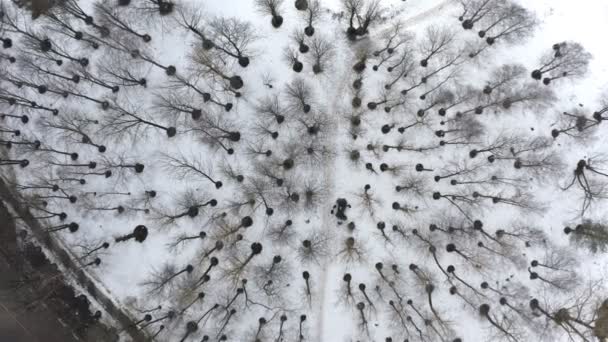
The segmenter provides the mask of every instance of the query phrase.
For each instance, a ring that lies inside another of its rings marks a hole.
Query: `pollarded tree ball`
[[[176,134],[176,128],[174,127],[169,127],[168,129],[167,127],[166,133],[169,138],[174,137]]]
[[[357,108],[359,108],[361,106],[362,102],[361,98],[357,97],[354,97],[351,102],[352,107]]]
[[[112,172],[111,170],[107,170],[106,172],[105,170],[104,177],[106,178],[110,178],[112,176]]]
[[[272,216],[274,212],[273,208],[267,208],[265,212],[267,216]]]
[[[361,88],[363,83],[361,78],[357,79],[353,82],[353,88],[358,90],[359,89]]]
[[[72,195],[73,196],[69,196],[68,198],[70,203],[76,203],[77,201],[77,197]]]
[[[251,248],[252,254],[256,255],[261,253],[263,248],[262,244],[256,242],[251,244]]]
[[[392,208],[395,210],[399,210],[400,208],[400,204],[397,202],[393,202],[392,204]]]
[[[289,170],[293,168],[295,164],[293,159],[289,158],[283,161],[282,166],[285,170]]]
[[[300,63],[302,62],[296,60],[293,64],[292,69],[294,71],[298,73],[302,71],[303,69],[303,63]]]
[[[382,126],[381,131],[384,135],[385,134],[389,133],[392,128],[390,125],[386,124]]]
[[[478,152],[478,151],[474,149],[469,152],[469,157],[471,158],[475,158],[477,156]]]
[[[474,25],[473,21],[469,19],[467,19],[462,22],[462,27],[467,30],[472,29]]]
[[[164,16],[172,13],[174,8],[174,4],[172,2],[166,1],[159,1],[158,4],[159,8],[158,9],[160,14]]]
[[[70,232],[72,233],[76,232],[79,228],[79,225],[77,223],[73,222],[71,222],[68,226]]]
[[[136,173],[141,173],[143,172],[145,167],[144,165],[140,163],[136,163],[134,166],[134,169]]]
[[[372,67],[373,71],[378,71],[378,67],[379,66],[375,65]]]
[[[103,110],[107,110],[110,106],[109,102],[108,101],[104,101],[101,103],[101,107]]]
[[[203,49],[206,50],[211,50],[215,45],[211,40],[207,39],[203,39],[202,44]]]
[[[20,119],[23,124],[27,124],[29,121],[29,117],[26,115],[22,115],[20,118]]]
[[[426,59],[424,59],[420,61],[420,65],[423,67],[427,67],[428,65],[428,60]]]
[[[389,168],[387,164],[385,163],[381,163],[380,168],[381,171],[384,172]]]
[[[140,243],[144,241],[147,237],[148,233],[148,230],[146,226],[142,225],[139,225],[134,228],[133,235],[136,241],[140,242]]]
[[[456,252],[456,246],[453,244],[451,243],[446,245],[446,251],[450,253],[454,252],[455,250]]]
[[[355,238],[353,237],[348,237],[345,241],[346,246],[349,248],[353,248],[355,245]]]
[[[188,214],[189,217],[193,218],[197,216],[198,216],[199,212],[199,208],[195,206],[191,206],[188,210],[187,214]]]
[[[308,52],[310,48],[309,47],[308,45],[304,43],[300,43],[299,45],[299,49],[298,49],[300,53],[304,54]]]
[[[283,21],[283,17],[278,15],[277,16],[273,16],[271,20],[271,23],[274,28],[278,28],[282,25]]]
[[[358,286],[358,287],[361,291],[365,291],[366,287],[366,285],[362,283],[361,282]]]
[[[367,183],[364,187],[365,190],[367,190],[371,189],[371,186],[368,184]]]
[[[249,65],[250,61],[249,57],[243,56],[242,56],[238,58],[238,62],[241,67],[247,67]]]
[[[219,261],[217,257],[211,257],[210,262],[210,264],[214,267],[218,265],[219,263]]]
[[[166,75],[171,76],[175,75],[176,73],[176,67],[171,65],[170,64],[165,70]]]
[[[306,11],[308,8],[308,0],[296,0],[295,3],[295,8],[300,11]]]
[[[550,78],[544,78],[543,80],[543,84],[545,85],[549,85],[551,83],[552,79]]]
[[[379,262],[375,264],[375,268],[378,270],[382,270],[383,268],[383,263]]]
[[[240,140],[241,136],[240,132],[236,131],[235,131],[228,133],[228,139],[233,142],[238,142]]]
[[[482,30],[478,32],[478,35],[480,38],[484,38],[486,34],[486,31]]]
[[[488,283],[484,281],[485,282],[482,282],[480,286],[481,286],[482,289],[486,289],[489,288],[489,284]]]
[[[308,279],[310,278],[310,275],[308,271],[304,271],[302,274],[302,277],[307,280]]]
[[[445,116],[447,112],[448,111],[444,108],[440,108],[438,112],[439,115],[441,116]]]
[[[284,322],[287,320],[287,317],[284,313],[283,315],[281,315],[280,319],[283,323]]]
[[[79,59],[79,64],[83,67],[85,67],[89,65],[89,59],[87,58],[83,58]]]
[[[16,58],[11,56],[10,58],[9,56],[9,62],[11,63],[15,63],[16,62]]]
[[[488,45],[492,45],[496,42],[496,38],[494,37],[488,37],[487,39],[486,37],[486,42]]]
[[[151,37],[150,35],[146,34],[145,33],[142,37],[143,41],[147,43],[148,42],[150,42],[152,38]]]
[[[455,272],[455,267],[453,265],[449,265],[446,270],[447,270],[448,273],[452,273]]]
[[[4,39],[3,40],[3,48],[7,49],[12,47],[12,40],[10,38],[6,38]]]
[[[483,107],[479,106],[480,107],[476,107],[475,110],[475,114],[478,114],[479,115],[483,113]]]
[[[71,160],[75,161],[76,160],[77,160],[79,156],[78,153],[71,153],[70,156]]]
[[[451,342],[462,342],[462,339],[460,338],[456,338]]]
[[[352,222],[349,222],[347,226],[350,231],[351,229],[351,231],[355,229],[355,223],[351,221]]]
[[[483,228],[483,224],[482,221],[478,220],[475,220],[473,226],[474,229],[477,230],[481,230]]]
[[[381,229],[379,230],[385,229],[386,225],[385,222],[381,221],[377,223],[377,229]]]
[[[374,110],[377,108],[377,103],[373,102],[368,102],[367,107],[369,108],[367,109]]]
[[[215,184],[216,189],[218,189],[222,187],[223,185],[224,184],[220,181],[217,181],[213,184]]]
[[[349,282],[353,279],[352,278],[351,274],[347,273],[343,276],[343,281],[348,282]]]
[[[241,219],[241,226],[246,228],[252,226],[253,222],[253,220],[250,216],[246,216]]]
[[[192,333],[197,331],[198,330],[198,326],[197,322],[193,321],[189,321],[186,326],[186,329],[188,333]]]
[[[309,113],[311,109],[311,106],[308,104],[304,104],[303,107],[303,112],[305,113]]]
[[[314,27],[310,26],[307,26],[304,30],[305,34],[310,37],[314,35],[315,31]]]
[[[195,109],[191,111],[191,116],[193,120],[197,120],[201,118],[202,114],[202,110],[200,109]]]
[[[571,233],[572,232],[574,231],[569,227],[565,227],[563,230],[566,235],[567,233],[567,235]]]
[[[312,245],[310,240],[303,240],[302,244],[303,246],[303,247],[307,248],[311,248],[311,244]]]
[[[481,304],[479,308],[479,313],[484,316],[488,314],[490,310],[490,308],[488,304]]]
[[[536,80],[541,80],[542,78],[542,72],[540,70],[536,69],[531,73],[531,77]]]
[[[238,76],[233,76],[229,78],[230,87],[234,89],[239,89],[243,87],[244,83],[241,77],[237,75]]]
[[[52,44],[50,40],[49,39],[45,39],[40,42],[40,50],[44,52],[47,52],[51,50],[52,48]]]
[[[415,169],[417,172],[421,172],[425,169],[424,168],[423,164],[419,163],[417,165],[416,163]]]

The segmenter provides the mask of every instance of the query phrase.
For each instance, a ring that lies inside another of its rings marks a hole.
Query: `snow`
[[[387,115],[383,110],[363,111],[364,134],[355,141],[348,134],[355,50],[342,35],[347,24],[331,17],[340,11],[339,0],[323,1],[323,20],[317,24],[315,36],[327,38],[335,48],[334,63],[320,75],[313,75],[308,57],[303,58],[305,69],[299,76],[312,86],[314,110],[327,114],[331,121],[323,141],[336,155],[325,163],[298,169],[292,179],[297,186],[308,180],[319,181],[327,193],[314,211],[299,210],[286,214],[276,205],[273,217],[264,216],[263,205],[254,212],[229,213],[228,222],[238,222],[245,214],[253,216],[255,225],[243,231],[244,237],[235,250],[226,246],[220,258],[220,270],[228,267],[228,257],[246,258],[251,242],[263,242],[263,253],[253,259],[252,265],[265,266],[278,253],[291,267],[283,288],[286,297],[267,305],[281,309],[263,310],[258,307],[236,315],[227,333],[231,341],[250,341],[262,314],[271,322],[266,332],[268,342],[278,329],[279,314],[288,313],[286,341],[296,341],[300,314],[308,315],[304,327],[308,341],[382,341],[390,335],[396,342],[405,338],[387,303],[389,299],[396,300],[373,266],[382,261],[387,274],[392,263],[398,264],[400,272],[394,279],[405,299],[426,308],[426,295],[408,266],[413,263],[431,274],[436,288],[432,298],[441,315],[453,323],[451,338],[459,337],[466,341],[493,341],[499,339],[486,320],[450,293],[426,246],[411,233],[415,227],[423,237],[429,237],[428,224],[457,214],[444,201],[400,195],[393,190],[402,178],[379,172],[380,163],[404,167],[403,175],[412,174],[417,162],[436,171],[428,174],[430,191],[453,192],[448,179],[435,185],[430,176],[441,173],[451,160],[469,160],[469,147],[449,146],[440,153],[390,152],[375,154],[365,150],[368,143],[394,144],[401,136],[395,131],[383,136],[379,130],[385,123],[405,124],[412,119],[421,102],[414,95],[406,105]],[[145,190],[156,190],[158,195],[152,202],[155,210],[176,210],[180,194],[187,191],[219,200],[218,208],[207,210],[194,219],[182,218],[175,224],[165,224],[153,213],[118,214],[86,212],[81,205],[69,206],[57,200],[53,204],[80,224],[80,230],[73,234],[62,232],[54,235],[77,253],[82,242],[94,245],[131,232],[137,224],[146,224],[150,232],[144,244],[131,241],[114,244],[99,254],[103,264],[87,270],[138,320],[142,315],[136,310],[163,305],[163,312],[182,309],[194,294],[182,295],[187,276],[179,276],[170,292],[149,293],[143,283],[169,263],[178,271],[191,264],[196,269],[190,278],[198,278],[210,264],[200,256],[213,247],[211,215],[221,212],[230,200],[237,200],[242,189],[219,173],[220,164],[229,163],[248,175],[254,174],[250,159],[244,152],[247,145],[258,141],[252,134],[258,100],[270,94],[285,96],[284,86],[296,77],[285,59],[283,47],[294,44],[289,35],[305,23],[290,0],[283,3],[284,23],[278,31],[270,26],[270,16],[259,14],[252,1],[191,0],[180,4],[202,8],[205,22],[216,16],[234,17],[251,22],[258,37],[247,69],[232,64],[228,69],[240,75],[246,83],[231,112],[217,111],[217,115],[231,120],[243,136],[232,156],[201,143],[189,130],[193,124],[189,118],[175,119],[157,111],[155,99],[166,90],[168,77],[158,68],[147,66],[149,88],[123,89],[115,96],[94,87],[86,90],[131,106],[151,115],[156,123],[176,125],[179,135],[169,140],[162,131],[151,128],[146,139],[112,141],[101,133],[95,136],[108,144],[108,155],[146,164],[145,172],[138,176],[127,170],[124,177],[91,179],[81,192],[131,192],[130,196],[109,196],[113,202],[138,208]],[[558,41],[579,41],[593,56],[587,76],[581,80],[564,80],[551,86],[557,96],[549,108],[538,109],[522,108],[479,116],[487,130],[487,141],[505,131],[548,137],[559,113],[582,105],[587,110],[597,107],[608,78],[608,52],[601,34],[608,31],[608,5],[605,1],[519,0],[520,4],[537,14],[540,24],[533,37],[516,45],[497,45],[482,62],[463,65],[463,77],[451,87],[483,86],[494,68],[506,63],[520,63],[528,69],[522,81],[531,82],[529,74],[538,64],[540,56]],[[567,249],[582,261],[577,270],[582,279],[601,279],[608,271],[603,257],[572,248],[562,230],[565,225],[577,225],[580,200],[574,189],[564,193],[559,187],[567,182],[578,159],[606,151],[606,135],[599,135],[591,144],[581,144],[561,136],[554,145],[565,161],[564,174],[559,180],[536,177],[527,188],[548,208],[543,213],[526,213],[505,206],[475,213],[489,233],[519,224],[541,227],[554,245]],[[530,289],[516,298],[523,309],[533,296],[542,296],[546,288],[528,279],[527,264],[544,256],[543,248],[536,246],[513,253],[526,262],[523,266],[489,260],[486,253],[478,256],[491,267],[478,271],[457,255],[445,253],[446,239],[438,239],[437,249],[442,266],[455,265],[457,274],[477,286],[483,281],[515,291],[520,283]],[[432,24],[450,27],[457,32],[456,45],[461,46],[476,35],[460,29],[458,1],[422,0],[383,0],[381,4],[397,15],[371,31],[359,46],[376,37],[399,19],[417,39],[423,39],[425,28]],[[200,41],[167,18],[162,22],[144,22],[139,26],[153,37],[150,54],[163,65],[175,65],[179,76],[189,75],[190,53]],[[157,341],[177,341],[184,335],[186,322],[198,319],[212,304],[228,302],[237,287],[227,279],[219,279],[219,270],[210,272],[215,285],[203,288],[207,295],[203,305],[194,305],[185,315],[165,324],[167,328],[158,336]],[[361,262],[345,263],[338,254],[350,234],[329,211],[337,198],[346,197],[353,206],[346,214],[357,223],[352,235],[367,253]],[[184,177],[161,166],[162,155],[198,157],[207,162],[214,178],[223,180],[224,186],[217,190],[207,180]],[[356,286],[364,282],[378,309],[366,308],[370,334],[358,329],[359,314],[353,305],[343,304],[343,275],[350,272],[357,299],[367,304]],[[297,254],[300,243],[313,232],[325,232],[331,254],[318,263],[300,261]],[[366,69],[363,104],[380,98],[387,71],[372,72],[370,60]],[[64,150],[78,150],[85,160],[102,157],[91,152],[90,148],[59,140],[32,124],[23,134],[43,137]],[[293,220],[298,237],[289,245],[271,244],[266,232],[288,219]],[[277,141],[265,146],[282,157],[281,145],[301,143],[301,129],[293,115]],[[429,128],[416,128],[403,135],[408,143],[418,147],[438,142],[432,131],[441,127],[437,123]],[[101,120],[104,112],[87,102],[77,103],[46,97],[44,104],[73,107]],[[357,198],[366,183],[381,201],[373,218],[363,209]],[[181,234],[197,235],[202,229],[210,234],[204,242],[192,242],[173,250],[167,245]],[[51,171],[42,159],[37,159],[21,177],[24,182]],[[217,339],[222,315],[188,340],[200,340],[205,333]],[[391,209],[392,202],[421,207],[418,213],[409,216]],[[247,293],[257,301],[264,292],[254,282],[251,270],[247,287]],[[313,302],[306,301],[302,271],[310,271]],[[348,159],[348,150],[355,148],[361,152],[362,160],[355,167]],[[399,240],[390,229],[395,224],[408,231],[408,240]],[[588,213],[587,218],[603,219],[601,201]],[[382,220],[392,241],[385,241],[375,226]],[[495,316],[500,314],[498,297],[492,296],[489,303]],[[262,85],[265,73],[273,76],[273,90]],[[102,60],[105,51],[81,50]],[[557,333],[547,338],[567,342],[567,335]],[[568,293],[552,293],[556,302],[567,299]],[[371,174],[363,165],[370,161],[379,174]],[[384,296],[380,299],[374,292],[375,285],[381,285]],[[200,80],[202,89],[211,89],[211,82]],[[511,162],[505,162],[505,173],[510,173]],[[92,9],[91,1],[82,1],[85,8]],[[468,248],[473,249],[477,241],[470,240]],[[520,340],[535,341],[531,334]],[[411,309],[408,314],[419,319]]]

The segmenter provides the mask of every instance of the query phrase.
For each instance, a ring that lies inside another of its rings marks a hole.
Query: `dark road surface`
[[[9,218],[4,204],[0,201],[0,342],[66,342],[87,341],[104,342],[109,340],[101,329],[94,327],[88,331],[88,337],[78,339],[72,332],[71,327],[59,321],[57,314],[47,305],[47,301],[41,301],[30,310],[26,310],[24,304],[32,301],[32,299],[40,296],[32,287],[24,286],[19,289],[15,289],[14,282],[20,278],[20,272],[13,267],[20,261],[15,253],[16,249],[15,228],[13,223]]]

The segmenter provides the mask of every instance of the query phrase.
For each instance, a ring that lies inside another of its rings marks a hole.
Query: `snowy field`
[[[0,71],[0,175],[12,182],[31,211],[92,275],[154,341],[388,342],[393,341],[595,341],[608,336],[606,295],[608,234],[605,218],[608,195],[608,137],[608,52],[604,36],[608,29],[608,2],[597,0],[323,0],[222,0],[165,2],[161,0],[66,1],[32,20],[30,12],[2,0]]]

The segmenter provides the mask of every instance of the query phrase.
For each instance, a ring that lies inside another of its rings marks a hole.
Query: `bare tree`
[[[366,4],[365,0],[342,0],[342,6],[349,20],[349,26],[346,32],[349,39],[354,40],[369,33],[369,28],[379,20],[383,12],[383,8],[381,6],[379,0],[372,0]]]
[[[246,67],[249,65],[251,52],[250,47],[257,39],[254,29],[250,23],[234,18],[216,17],[209,24],[215,49],[219,50],[228,56],[237,60],[240,67]]]
[[[298,51],[297,50],[289,46],[285,48],[283,55],[285,61],[290,65],[291,65],[293,71],[297,73],[300,73],[303,69],[303,64],[300,60]],[[303,45],[307,48],[305,48],[306,52],[310,49],[308,45]],[[299,50],[301,51],[303,47],[301,44]]]
[[[149,128],[156,128],[164,131],[169,138],[174,137],[177,133],[176,127],[169,127],[161,125],[153,121],[149,118],[149,114],[139,113],[138,114],[137,109],[126,108],[114,103],[108,111],[102,122],[102,131],[109,135],[119,139],[121,139],[128,135],[133,139],[141,139],[144,132]]]
[[[476,23],[482,20],[496,11],[496,9],[505,4],[507,2],[504,0],[459,0],[462,7],[462,13],[458,18],[462,23],[462,27],[468,30],[473,28]]]
[[[211,167],[206,164],[206,162],[199,158],[189,158],[183,154],[176,156],[172,156],[164,153],[162,156],[163,165],[170,170],[171,170],[174,175],[181,178],[201,178],[212,183],[217,190],[222,187],[223,183],[212,178]]]
[[[283,23],[283,18],[281,14],[281,7],[284,1],[282,0],[255,0],[255,3],[259,11],[264,14],[270,15],[272,16],[271,23],[274,28],[279,28]]]
[[[578,161],[572,179],[562,190],[566,191],[575,186],[583,191],[583,199],[580,212],[580,216],[583,217],[591,205],[594,201],[608,198],[608,184],[605,179],[608,178],[608,173],[601,168],[605,161],[596,157],[594,158],[582,159]]]
[[[564,228],[564,232],[569,235],[572,242],[579,245],[587,248],[594,253],[608,251],[608,226],[601,222],[589,220],[585,220],[573,229],[568,227]]]
[[[530,36],[537,25],[537,21],[535,15],[529,12],[526,8],[514,3],[509,2],[496,8],[498,9],[492,13],[488,21],[482,29],[478,33],[480,38],[486,37],[486,44],[493,45],[499,40],[503,40],[509,43],[518,42]]]
[[[435,25],[432,25],[426,28],[423,39],[420,43],[419,48],[422,58],[419,64],[423,67],[427,67],[430,60],[436,56],[441,56],[445,53],[448,52],[454,42],[455,34],[452,30],[447,27],[443,27]]]
[[[544,85],[549,85],[552,81],[563,78],[572,78],[583,77],[587,71],[589,62],[592,57],[590,53],[586,51],[582,45],[576,42],[572,42],[568,41],[554,44],[551,51],[544,54],[540,61],[540,67],[534,70],[531,75],[534,80],[543,80]]]
[[[307,7],[301,15],[305,20],[307,26],[305,27],[304,32],[307,36],[311,37],[314,35],[315,31],[314,25],[320,18],[322,14],[322,10],[321,5],[319,0],[303,0],[307,2]]]
[[[301,78],[296,78],[290,83],[285,86],[285,92],[287,96],[289,109],[293,111],[302,111],[305,113],[309,113],[312,108],[312,90],[309,84]]]
[[[563,112],[556,122],[557,128],[552,129],[551,134],[553,138],[556,138],[562,134],[583,142],[588,141],[593,137],[601,121],[598,121],[593,118],[589,118],[577,108],[569,112]]]
[[[312,69],[315,74],[318,74],[324,71],[328,65],[332,63],[332,60],[335,54],[334,49],[334,45],[323,37],[316,36],[310,43],[310,54],[312,61]]]
[[[135,36],[141,39],[145,42],[150,42],[152,38],[148,33],[141,33],[137,27],[135,22],[131,16],[122,14],[123,10],[119,8],[110,6],[102,2],[97,2],[94,4],[95,12],[102,25],[109,28],[113,28]]]

